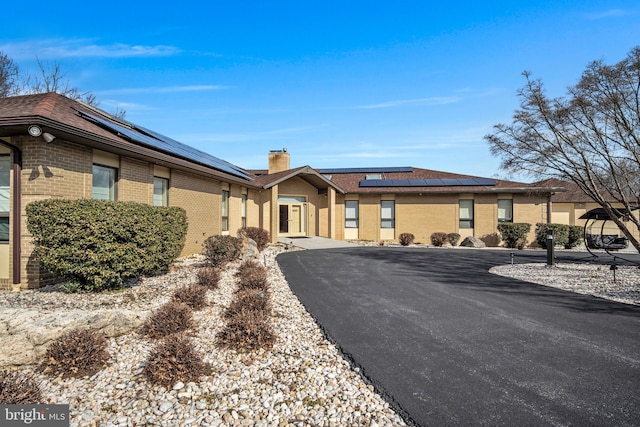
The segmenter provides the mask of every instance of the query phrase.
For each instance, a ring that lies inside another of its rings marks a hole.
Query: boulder
[[[245,261],[258,258],[260,253],[258,249],[257,244],[253,239],[246,237],[243,239],[242,256],[242,261]]]
[[[460,246],[466,247],[479,248],[484,248],[487,246],[486,245],[483,241],[478,238],[471,236],[467,236],[460,244]]]
[[[45,353],[48,345],[63,334],[75,329],[85,329],[89,328],[100,331],[107,337],[113,337],[125,334],[141,326],[148,313],[122,309],[93,311],[79,310],[40,311],[31,309],[3,309],[0,313],[0,360],[0,367],[25,365],[35,363],[38,358]]]

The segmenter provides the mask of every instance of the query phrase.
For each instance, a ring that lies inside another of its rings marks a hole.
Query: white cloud
[[[410,105],[444,105],[458,102],[463,98],[455,96],[450,96],[446,97],[431,97],[414,99],[396,100],[375,104],[363,105],[355,107],[357,109],[374,109],[389,108],[400,107]]]
[[[59,39],[51,39],[49,40],[35,40],[2,44],[0,50],[15,60],[40,58],[44,60],[69,58],[92,57],[120,58],[131,57],[171,56],[180,53],[179,49],[172,46],[162,45],[150,46],[119,43],[100,45],[89,39],[73,39],[69,40]]]
[[[632,13],[626,10],[618,9],[612,9],[603,12],[586,14],[585,17],[589,20],[596,20],[608,18],[613,17],[617,17],[629,15]]]
[[[120,95],[139,94],[144,93],[148,94],[159,93],[168,93],[191,92],[197,92],[228,89],[228,86],[216,85],[186,85],[182,86],[151,87],[143,88],[125,88],[108,90],[96,91],[96,95]]]
[[[299,135],[315,128],[310,127],[292,127],[265,131],[260,131],[236,133],[218,133],[196,134],[187,134],[180,136],[179,140],[201,143],[228,143],[278,140],[283,141],[290,135]]]

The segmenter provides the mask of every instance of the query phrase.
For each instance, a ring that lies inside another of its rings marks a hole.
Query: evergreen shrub
[[[505,223],[507,222],[498,224],[498,229],[502,240],[508,248],[514,248],[523,249],[527,242],[526,238],[531,229],[531,224],[525,223]]]
[[[541,248],[546,249],[547,247],[547,236],[549,232],[553,232],[555,246],[563,246],[567,245],[569,237],[569,226],[564,224],[544,223],[537,223],[535,231],[536,237],[536,241]]]
[[[570,225],[572,226],[569,226],[567,243],[565,245],[565,249],[571,249],[579,245],[583,241],[584,237],[584,228],[581,226]]]
[[[26,208],[28,230],[34,236],[35,253],[47,270],[72,283],[70,289],[78,291],[99,291],[122,288],[126,279],[166,271],[181,252],[185,242],[187,227],[186,211],[177,207],[155,207],[139,203],[81,199],[81,200],[50,199],[29,203]]]

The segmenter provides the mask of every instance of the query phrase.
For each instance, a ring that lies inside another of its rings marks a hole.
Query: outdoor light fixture
[[[31,125],[28,129],[28,132],[31,136],[36,137],[40,136],[42,134],[42,130],[39,126],[35,125]]]
[[[54,141],[56,138],[56,137],[49,133],[44,132],[42,135],[46,143],[50,143]]]

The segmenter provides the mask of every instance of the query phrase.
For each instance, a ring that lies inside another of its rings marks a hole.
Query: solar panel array
[[[340,174],[363,173],[390,173],[394,172],[401,173],[409,173],[413,172],[413,167],[372,167],[368,168],[335,168],[319,169],[320,174]]]
[[[440,187],[463,186],[494,186],[497,184],[494,180],[486,178],[448,178],[444,179],[418,179],[396,180],[362,180],[359,184],[360,187]]]
[[[247,180],[252,180],[249,174],[242,169],[228,162],[150,130],[125,122],[129,126],[115,122],[110,121],[96,115],[77,110],[83,118],[90,119],[100,126],[131,141],[166,153],[184,158],[199,164],[213,168]]]

